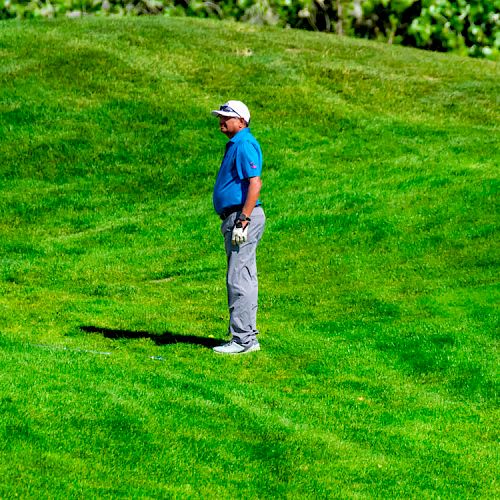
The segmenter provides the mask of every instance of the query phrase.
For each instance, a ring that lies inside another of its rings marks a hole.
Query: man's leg
[[[230,317],[229,331],[235,341],[241,345],[246,347],[255,342],[257,332],[256,320],[258,305],[258,282],[256,260],[256,250],[263,233],[265,225],[265,216],[262,208],[258,207],[252,212],[252,219],[248,228],[248,241],[241,245],[233,246],[231,242],[231,235],[234,222],[228,223],[224,232],[226,252],[228,265],[227,270],[227,284],[228,302]]]

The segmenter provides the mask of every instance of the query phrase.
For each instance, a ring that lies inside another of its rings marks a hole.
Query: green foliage
[[[392,43],[403,43],[408,41],[408,29],[412,20],[418,16],[420,4],[419,0],[365,0],[358,3],[358,9],[356,17],[356,21],[353,26],[354,33],[358,36],[385,41]]]
[[[223,19],[233,19],[257,24],[278,25],[368,38],[441,51],[454,51],[466,55],[497,59],[500,46],[500,0],[215,0],[211,1],[189,0],[0,0],[0,19],[67,16],[74,17],[90,14],[101,15],[151,15],[207,17]]]
[[[417,46],[446,51],[451,50],[475,56],[497,57],[500,49],[500,0],[457,0],[453,1],[447,0],[423,0],[420,16],[414,19],[409,30],[410,34],[414,35]]]
[[[57,17],[63,15],[70,17],[76,17],[89,14],[100,15],[109,15],[126,16],[124,15],[184,14],[184,9],[175,5],[173,1],[153,0],[135,0],[131,1],[123,0],[57,0],[53,1],[47,0],[0,0],[0,18],[6,19],[15,17],[25,19],[42,17],[49,18]]]
[[[500,43],[500,0],[368,0],[361,2],[362,15],[358,15],[353,27],[354,33],[359,36],[387,40],[391,43],[402,43],[407,45],[441,51],[453,51],[465,55],[493,58],[498,58]]]

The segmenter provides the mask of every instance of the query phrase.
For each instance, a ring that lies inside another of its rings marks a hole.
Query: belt
[[[231,206],[226,208],[220,213],[219,214],[220,220],[224,220],[234,213],[242,210],[243,206],[241,205],[237,205],[235,206]]]

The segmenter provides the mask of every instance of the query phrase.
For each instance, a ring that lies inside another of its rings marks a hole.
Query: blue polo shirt
[[[260,146],[251,133],[249,128],[244,128],[228,141],[225,154],[217,176],[213,194],[213,203],[215,210],[219,214],[229,207],[240,205],[244,204],[247,196],[249,184],[249,178],[254,177],[261,176],[262,166],[262,152]],[[260,205],[260,201],[258,201],[256,206]]]

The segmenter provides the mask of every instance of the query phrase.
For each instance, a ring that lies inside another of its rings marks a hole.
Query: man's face
[[[220,131],[228,137],[231,138],[235,135],[246,126],[244,120],[241,118],[219,116]]]

